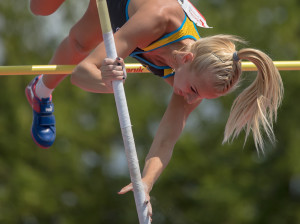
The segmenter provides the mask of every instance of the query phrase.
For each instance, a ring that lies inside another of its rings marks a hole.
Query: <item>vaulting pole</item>
[[[142,181],[141,176],[138,159],[135,146],[129,114],[124,89],[123,82],[119,80],[113,82],[113,87],[116,104],[122,133],[129,170],[132,184],[137,211],[140,224],[150,224],[150,218],[148,215],[148,209],[147,207],[144,188]],[[117,53],[115,45],[114,38],[111,26],[109,14],[107,6],[106,0],[97,0],[97,5],[105,47],[108,58],[117,59]]]

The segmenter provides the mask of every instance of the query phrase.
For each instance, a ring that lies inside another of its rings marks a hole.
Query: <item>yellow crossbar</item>
[[[300,70],[300,61],[274,61],[274,63],[278,70],[283,71],[293,71]],[[257,69],[255,65],[251,62],[242,62],[242,70],[245,71],[257,71]]]
[[[0,66],[0,75],[28,75],[47,74],[51,75],[56,74],[70,74],[76,66],[74,65],[20,65],[16,66]],[[290,71],[300,70],[300,61],[275,61],[274,63],[278,70],[285,71],[289,70]],[[127,73],[149,73],[148,69],[137,63],[127,63],[126,66]],[[253,63],[249,62],[242,62],[242,71],[257,71],[256,67]]]

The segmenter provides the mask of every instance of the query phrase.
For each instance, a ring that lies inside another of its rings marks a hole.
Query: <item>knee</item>
[[[39,8],[32,5],[30,7],[31,12],[35,15],[38,16],[46,16],[50,15],[56,11],[54,11],[44,8]]]
[[[77,31],[77,29],[73,27],[70,31],[69,34],[69,41],[73,49],[80,54],[85,55],[87,55],[92,50],[96,47],[99,42],[96,37],[95,37],[79,31]]]
[[[56,11],[64,1],[65,0],[53,1],[47,1],[35,0],[31,0],[30,3],[30,9],[33,14],[40,16],[46,16],[50,15]]]

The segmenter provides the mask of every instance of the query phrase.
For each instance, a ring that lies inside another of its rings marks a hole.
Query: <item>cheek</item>
[[[174,85],[178,88],[182,89],[183,87],[186,83],[186,78],[184,74],[184,72],[183,74],[180,68],[175,74],[174,77]]]
[[[178,75],[175,74],[174,77],[173,87],[177,89],[181,87],[180,86],[181,83]]]

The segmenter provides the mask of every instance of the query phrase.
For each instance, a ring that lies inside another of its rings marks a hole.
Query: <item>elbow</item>
[[[112,91],[111,89],[106,87],[102,80],[100,70],[97,69],[95,65],[83,62],[81,62],[81,63],[77,65],[71,74],[70,78],[70,82],[74,85],[86,91],[96,93],[111,93]]]
[[[77,76],[75,71],[71,74],[70,79],[70,81],[72,85],[79,87],[78,77]]]
[[[72,72],[70,76],[70,80],[71,84],[77,86],[78,80],[77,67],[79,66],[76,66],[74,70]]]
[[[84,89],[83,86],[82,86],[85,80],[84,81],[83,74],[85,74],[87,72],[87,68],[84,65],[80,64],[78,65],[77,65],[71,74],[70,79],[71,84],[81,88]]]

